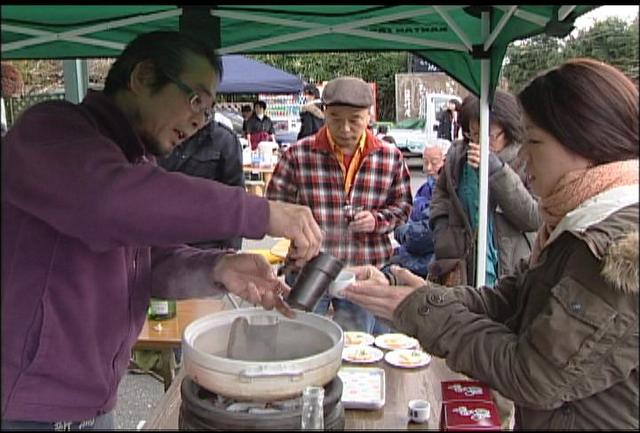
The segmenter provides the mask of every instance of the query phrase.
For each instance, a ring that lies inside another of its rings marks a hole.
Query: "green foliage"
[[[585,30],[581,30],[574,36],[569,36],[563,39],[552,38],[545,35],[539,35],[509,46],[507,50],[505,61],[502,71],[502,76],[506,79],[510,91],[517,93],[533,78],[540,72],[558,65],[568,59],[578,57],[588,57],[597,59],[617,67],[638,84],[638,52],[639,48],[638,39],[638,18],[632,23],[628,23],[616,17],[611,17],[604,20],[596,21],[593,26]]]
[[[407,73],[407,53],[395,52],[342,52],[338,53],[273,54],[252,55],[253,58],[301,77],[305,81],[313,83],[319,83],[330,80],[338,76],[357,76],[368,82],[377,82],[377,95],[378,115],[379,119],[393,119],[395,115],[395,73]]]

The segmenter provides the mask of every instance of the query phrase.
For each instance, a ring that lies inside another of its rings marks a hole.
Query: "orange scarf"
[[[531,255],[530,264],[535,264],[538,260],[541,252],[554,229],[567,213],[573,210],[585,201],[612,188],[636,184],[639,182],[639,159],[618,161],[589,168],[572,171],[565,174],[560,180],[551,194],[540,199],[538,205],[543,221],[542,225],[538,231]]]

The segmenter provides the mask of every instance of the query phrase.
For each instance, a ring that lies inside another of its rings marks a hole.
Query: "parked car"
[[[229,109],[223,109],[216,107],[215,111],[221,114],[231,121],[235,133],[242,135],[243,131],[242,129],[243,121],[241,114]]]
[[[396,142],[396,146],[400,149],[404,157],[409,161],[416,158],[420,158],[420,166],[423,151],[425,146],[429,143],[438,144],[447,148],[450,144],[449,140],[444,140],[437,137],[437,132],[438,124],[437,115],[450,99],[461,99],[455,95],[430,93],[426,95],[422,112],[423,117],[419,119],[407,119],[398,123],[393,127],[389,129],[388,135],[392,136]]]

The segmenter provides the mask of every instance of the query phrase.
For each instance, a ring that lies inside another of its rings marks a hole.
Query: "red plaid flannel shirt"
[[[276,166],[266,192],[268,199],[306,205],[310,207],[316,220],[325,233],[323,250],[342,260],[348,265],[360,265],[369,264],[379,267],[386,263],[393,253],[389,235],[396,227],[407,221],[412,205],[409,171],[400,151],[392,145],[380,141],[368,131],[363,155],[351,189],[347,195],[344,189],[344,174],[328,140],[325,126],[317,134],[305,138],[289,147],[284,153]],[[348,230],[348,223],[344,208],[346,204],[372,211],[376,221],[375,230],[370,233],[355,233]]]

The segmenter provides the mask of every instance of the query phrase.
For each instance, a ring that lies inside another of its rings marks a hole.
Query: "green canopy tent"
[[[114,57],[138,34],[155,30],[189,30],[210,41],[221,54],[280,53],[339,51],[409,51],[435,64],[481,98],[480,141],[481,146],[479,227],[477,257],[477,285],[483,285],[486,266],[486,231],[488,171],[488,106],[494,92],[508,43],[544,32],[552,36],[565,36],[572,30],[575,19],[598,6],[519,6],[399,5],[348,5],[308,6],[286,5],[144,6],[53,6],[3,5],[1,11],[2,55],[4,59],[77,59],[91,57]]]

